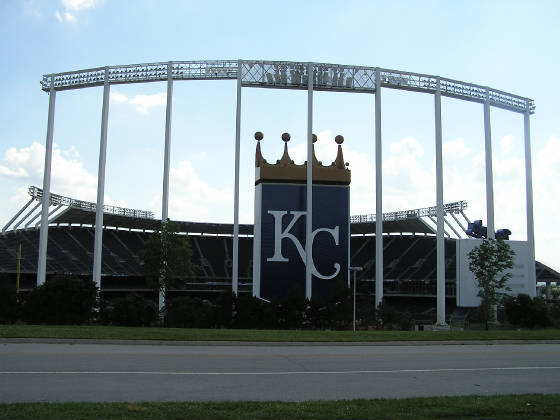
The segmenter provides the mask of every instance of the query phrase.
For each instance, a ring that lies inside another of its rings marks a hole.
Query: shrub
[[[64,325],[73,324],[81,324],[89,320],[92,316],[97,300],[97,288],[94,282],[90,279],[84,279],[61,275],[48,278],[44,284],[36,288],[26,296],[23,308],[23,319],[29,323],[40,323]]]
[[[274,306],[255,297],[248,295],[238,295],[234,301],[234,307],[232,323],[233,327],[238,328],[254,328],[258,329],[271,328],[275,328],[276,324],[274,310]]]
[[[118,298],[104,304],[101,310],[100,317],[102,323],[108,325],[131,326],[149,326],[154,324],[158,318],[158,312],[156,304],[151,300],[145,298],[141,295],[136,293],[131,293],[122,298]]]
[[[545,301],[539,297],[532,298],[525,294],[521,294],[515,297],[507,297],[504,303],[504,307],[507,319],[513,325],[528,328],[534,328],[538,326],[545,327],[551,325],[548,308]]]
[[[0,279],[0,323],[12,323],[16,321],[20,317],[21,307],[19,303],[17,294],[16,293],[15,286],[10,284],[6,281],[1,281],[6,279]]]
[[[165,325],[169,327],[190,328],[209,328],[214,326],[214,306],[209,302],[198,298],[184,297],[177,297],[166,302],[165,313]]]
[[[392,330],[395,329],[408,330],[412,329],[413,325],[413,319],[411,314],[407,312],[401,313],[395,308],[387,302],[387,301],[384,297],[382,301],[378,307],[376,313],[378,322],[382,325],[379,325],[384,329]]]
[[[235,296],[233,293],[229,293],[221,293],[216,300],[214,310],[214,323],[216,327],[221,328],[229,328],[232,324],[232,318],[233,304],[235,300]]]
[[[556,328],[560,328],[560,302],[555,302],[550,306],[549,311],[549,317],[551,322]]]

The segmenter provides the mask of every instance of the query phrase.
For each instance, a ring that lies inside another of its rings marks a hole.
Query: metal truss
[[[113,66],[44,75],[41,82],[42,90],[49,92],[52,83],[57,91],[104,85],[105,71],[108,70],[108,83],[113,84],[121,84],[160,81],[168,81],[168,67],[171,66],[172,80],[208,80],[237,79],[241,70],[241,85],[247,87],[255,87],[289,89],[307,89],[308,78],[307,74],[308,62],[248,60],[212,60],[210,61],[177,61]],[[520,113],[535,113],[535,105],[533,100],[487,87],[436,76],[371,67],[321,63],[312,63],[314,90],[372,93],[376,91],[375,78],[379,71],[381,86],[394,89],[431,93],[435,93],[439,88],[441,95],[468,101],[481,103],[488,101],[490,105]]]
[[[393,212],[383,213],[383,221],[392,221],[403,220],[422,217],[437,217],[437,206],[421,208],[416,209],[399,211]],[[451,203],[444,204],[444,209],[446,215],[448,213],[453,214],[461,214],[468,206],[467,201],[460,201]],[[357,215],[351,216],[351,223],[372,223],[376,221],[376,214],[369,214],[367,215]]]
[[[43,91],[49,91],[52,79],[56,91],[63,90],[83,88],[103,85],[106,68],[109,74],[108,81],[111,84],[122,84],[161,81],[168,81],[168,65],[172,66],[172,79],[177,80],[204,80],[237,79],[238,62],[230,60],[216,60],[214,61],[181,61],[112,66],[46,75],[44,75],[41,83]]]
[[[93,212],[96,212],[96,203],[73,199],[71,198],[51,193],[49,199],[51,205],[61,205]],[[104,213],[123,216],[146,219],[154,219],[154,213],[150,211],[132,209],[115,206],[104,205],[103,208]],[[43,195],[43,190],[34,186],[30,186],[28,192],[33,199],[40,201]]]

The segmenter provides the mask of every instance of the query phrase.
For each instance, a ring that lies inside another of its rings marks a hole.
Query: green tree
[[[196,271],[196,266],[192,261],[192,251],[188,237],[185,235],[179,235],[179,225],[167,219],[166,221],[162,222],[161,229],[154,231],[144,246],[141,256],[143,263],[144,274],[149,286],[162,292],[164,296],[167,291],[172,287],[180,287],[179,280],[188,277],[194,276]]]
[[[512,275],[508,270],[513,268],[513,258],[515,254],[506,241],[502,240],[488,239],[483,239],[481,244],[470,251],[468,255],[469,259],[469,269],[474,274],[479,290],[477,295],[481,298],[481,303],[478,309],[478,314],[485,323],[486,330],[488,330],[488,321],[495,318],[495,312],[494,307],[502,302],[507,292],[512,290],[506,285]]]

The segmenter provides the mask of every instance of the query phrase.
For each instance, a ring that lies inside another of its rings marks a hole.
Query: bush
[[[235,295],[232,293],[225,292],[227,293],[221,293],[216,300],[214,310],[214,323],[216,327],[221,328],[229,328],[232,324],[232,318],[233,304],[235,300]]]
[[[75,278],[61,275],[48,278],[44,284],[36,288],[26,296],[23,308],[23,319],[29,323],[41,323],[62,325],[75,324],[81,324],[89,320],[92,316],[97,300],[97,288],[94,282],[90,279]]]
[[[560,303],[558,302],[554,302],[549,309],[549,317],[551,321],[552,325],[553,325],[557,328],[560,328]]]
[[[115,299],[109,302],[103,304],[100,315],[101,322],[106,325],[133,326],[152,326],[158,319],[158,311],[156,303],[136,293],[130,293],[124,297]]]
[[[539,297],[532,298],[525,294],[521,294],[515,297],[507,297],[504,303],[504,307],[507,319],[513,326],[519,326],[527,328],[544,327],[550,326],[551,322],[550,321],[548,308],[545,301]]]
[[[384,297],[382,301],[378,307],[376,313],[378,322],[380,322],[383,329],[394,330],[392,329],[408,330],[412,329],[413,325],[413,319],[411,314],[407,312],[401,313],[395,308],[389,304]]]
[[[253,328],[257,329],[276,328],[276,323],[274,309],[274,305],[263,301],[250,295],[238,295],[234,301],[234,307],[232,325],[235,328]]]
[[[6,281],[2,281],[8,279],[0,279],[0,323],[12,323],[17,321],[20,316],[21,308],[15,288],[15,286],[10,284]]]
[[[165,313],[165,325],[169,327],[188,328],[209,328],[214,326],[215,321],[214,310],[214,305],[199,298],[183,297],[177,297],[166,302]]]

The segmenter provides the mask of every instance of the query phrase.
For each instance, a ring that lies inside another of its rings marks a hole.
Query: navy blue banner
[[[280,184],[262,183],[261,219],[260,286],[260,296],[266,299],[281,299],[294,292],[305,295],[306,225],[306,186],[299,184]],[[325,297],[329,294],[337,279],[342,279],[346,282],[348,278],[349,222],[349,186],[327,185],[313,185],[313,212],[312,225],[313,235],[312,298]]]

